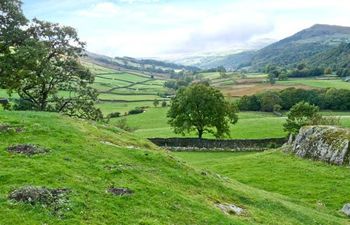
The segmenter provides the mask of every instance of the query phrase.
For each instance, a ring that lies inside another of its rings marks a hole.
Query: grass
[[[258,138],[281,137],[286,135],[282,129],[282,125],[284,121],[284,118],[274,116],[272,113],[252,112],[243,112],[239,114],[240,121],[235,125],[231,126],[231,138],[247,138],[254,139]],[[157,137],[181,137],[182,135],[174,133],[168,124],[166,114],[168,108],[149,108],[144,114],[132,115],[126,117],[129,125],[137,129],[134,134],[144,138]],[[211,134],[206,134],[205,138],[214,138]],[[195,133],[189,135],[189,137],[196,137]]]
[[[350,202],[350,189],[347,187],[350,185],[349,168],[329,165],[321,162],[315,162],[303,159],[278,151],[269,151],[260,153],[176,153],[177,156],[200,168],[207,169],[219,173],[232,179],[235,179],[243,183],[266,191],[280,194],[294,199],[294,202],[300,204],[319,210],[324,210],[335,216],[339,215],[339,211],[345,203]]]
[[[232,139],[257,139],[266,138],[283,137],[287,135],[283,130],[283,124],[285,121],[285,117],[278,117],[271,113],[257,112],[240,112],[238,115],[239,119],[237,124],[231,126],[230,133]],[[145,113],[136,115],[131,115],[126,117],[129,125],[132,127],[136,128],[135,135],[145,138],[157,137],[161,137],[165,138],[170,137],[182,137],[182,134],[175,134],[167,122],[166,112],[169,108],[168,107],[164,108],[159,107],[157,108],[152,107],[152,108],[147,109]],[[326,111],[324,115],[336,115],[341,116],[341,126],[350,127],[350,112],[334,112]],[[210,134],[205,134],[204,138],[215,138]],[[195,133],[187,135],[185,137],[196,137]]]
[[[0,224],[149,224],[216,224],[220,225],[237,224],[282,224],[319,224],[344,224],[348,221],[343,217],[330,212],[327,208],[315,209],[282,195],[264,191],[236,181],[221,178],[212,172],[204,176],[201,171],[183,163],[169,153],[157,149],[148,142],[108,126],[65,117],[54,113],[12,112],[0,112],[0,122],[20,126],[26,130],[22,133],[0,134],[0,155],[1,159],[0,170]],[[51,188],[65,187],[71,189],[69,204],[64,210],[63,218],[56,215],[39,205],[34,206],[8,201],[7,196],[10,191],[26,185],[45,186]],[[19,143],[32,143],[50,148],[50,153],[30,157],[9,154],[5,147]],[[213,205],[217,202],[226,202],[238,205],[247,211],[244,216],[226,215]],[[112,186],[129,188],[135,191],[133,195],[125,197],[112,196],[105,190]]]
[[[104,93],[99,95],[99,99],[104,100],[112,100],[119,101],[117,100],[124,101],[152,101],[155,99],[160,99],[160,97],[156,95],[127,95],[109,94],[104,94]]]
[[[343,81],[339,79],[330,80],[326,80],[308,79],[304,79],[298,78],[300,79],[290,79],[287,81],[278,81],[277,84],[286,85],[291,86],[299,84],[304,85],[311,87],[318,88],[329,88],[346,89],[350,89],[350,83],[346,82]]]

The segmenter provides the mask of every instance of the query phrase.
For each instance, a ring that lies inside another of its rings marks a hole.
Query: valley
[[[307,3],[300,1],[287,2],[267,1],[162,1],[85,1],[1,0],[0,8],[0,225],[22,224],[27,225],[230,225],[346,225],[350,223],[350,27],[345,23],[348,19],[347,4],[335,0],[331,3],[311,1]]]

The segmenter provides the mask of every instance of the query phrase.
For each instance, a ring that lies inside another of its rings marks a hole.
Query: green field
[[[257,139],[264,138],[283,137],[287,135],[283,130],[283,124],[286,118],[284,117],[278,117],[271,113],[257,112],[240,112],[238,115],[239,119],[237,124],[231,126],[230,138],[237,139]],[[153,107],[148,109],[142,114],[126,116],[128,124],[132,127],[136,129],[135,135],[145,138],[158,137],[182,137],[182,134],[175,134],[167,123],[166,111],[170,108],[155,108]],[[341,124],[345,127],[350,127],[350,112],[334,112],[326,111],[322,114],[342,117],[341,118]],[[210,134],[205,134],[204,138],[215,138]],[[196,137],[195,133],[185,136],[187,137]],[[110,122],[114,124],[115,119]]]
[[[329,88],[346,89],[350,89],[350,84],[349,82],[345,82],[339,79],[333,80],[326,80],[308,79],[304,79],[301,78],[297,79],[290,79],[287,81],[278,81],[277,84],[286,85],[295,85],[299,84],[304,85],[311,87],[318,88]]]
[[[93,64],[84,61],[84,65],[88,67],[96,77],[93,87],[97,89],[100,93],[99,98],[101,101],[96,106],[102,110],[102,113],[106,115],[113,112],[125,113],[132,109],[139,107],[149,107],[153,105],[153,100],[156,99],[168,101],[168,99],[163,99],[158,95],[166,92],[165,88],[163,86],[165,81],[157,78],[152,78],[148,75],[137,73],[131,73],[118,71]]]
[[[350,190],[348,187],[350,183],[349,168],[329,165],[321,162],[315,162],[299,158],[277,150],[257,153],[200,153],[196,152],[188,153],[176,153],[176,156],[199,168],[209,170],[218,173],[231,179],[235,179],[245,184],[270,192],[276,193],[291,198],[296,203],[337,216],[341,215],[339,211],[345,203],[350,202]]]
[[[1,158],[0,169],[0,224],[125,224],[174,224],[178,225],[193,224],[216,224],[220,225],[237,224],[282,224],[325,224],[345,224],[349,221],[336,211],[344,196],[349,196],[347,170],[310,162],[297,160],[292,157],[281,157],[281,153],[260,153],[247,160],[243,154],[239,164],[219,173],[229,175],[226,171],[233,171],[233,178],[227,179],[210,172],[203,173],[200,165],[194,162],[195,168],[179,160],[171,154],[155,148],[152,144],[108,125],[73,119],[53,113],[15,112],[0,112],[0,122],[21,127],[25,130],[21,133],[2,133],[0,154]],[[60,211],[61,217],[39,204],[34,206],[23,203],[16,203],[7,199],[10,191],[27,185],[42,186],[53,188],[66,188],[70,189],[69,200]],[[31,143],[40,145],[50,149],[49,153],[28,157],[21,155],[11,154],[6,151],[7,146],[20,143]],[[245,212],[243,216],[227,215],[214,206],[218,203],[233,203],[243,208]],[[127,187],[135,192],[130,196],[119,197],[112,195],[106,190],[111,187]],[[327,206],[315,207],[314,202],[315,197]],[[282,185],[273,180],[272,174],[277,174],[281,179]],[[314,194],[309,194],[309,187],[319,185]],[[291,186],[290,193],[282,193],[286,184]],[[335,178],[342,179],[343,184],[336,183]],[[327,175],[329,180],[327,186],[324,179]],[[225,162],[226,156],[219,161]],[[300,179],[305,176],[302,185]],[[319,192],[324,195],[319,197]],[[291,193],[296,190],[300,192]]]

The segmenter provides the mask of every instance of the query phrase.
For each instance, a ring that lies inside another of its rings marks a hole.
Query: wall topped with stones
[[[175,151],[262,151],[268,149],[281,147],[287,140],[286,138],[281,138],[259,139],[232,139],[224,140],[208,139],[186,138],[150,138],[149,140],[160,147],[164,147],[170,150]]]

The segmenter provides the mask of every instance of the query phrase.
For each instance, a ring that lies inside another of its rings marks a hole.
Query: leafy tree
[[[262,112],[263,111],[270,112],[273,112],[274,106],[275,105],[281,105],[281,101],[282,102],[278,94],[278,93],[270,91],[266,92],[261,95],[260,103]]]
[[[83,55],[85,44],[79,40],[77,33],[74,28],[59,25],[34,19],[26,30],[26,39],[24,39],[21,47],[15,49],[12,54],[7,57],[8,67],[6,76],[1,77],[1,82],[11,95],[14,91],[19,95],[21,99],[29,102],[34,106],[35,110],[46,111],[56,111],[65,113],[71,116],[75,116],[88,119],[97,119],[102,116],[101,112],[94,108],[94,103],[97,99],[97,91],[89,86],[95,81],[93,75],[85,68],[80,63],[79,58]]]
[[[172,99],[170,110],[168,112],[169,123],[174,129],[175,133],[179,133],[184,134],[196,130],[200,140],[205,132],[214,134],[217,138],[222,137],[225,135],[229,135],[229,123],[235,124],[238,119],[236,112],[237,112],[237,107],[231,103],[227,102],[220,91],[206,84],[198,83],[185,88],[180,89],[177,93],[176,97]]]
[[[276,79],[280,76],[281,72],[280,69],[275,66],[271,65],[267,65],[265,71],[267,74],[268,72],[268,82],[272,85],[276,83]]]
[[[324,74],[330,75],[331,73],[332,75],[332,69],[329,67],[324,70]]]
[[[166,107],[167,106],[167,102],[164,100],[163,99],[162,106],[162,107]]]
[[[252,96],[243,96],[239,101],[239,106],[240,110],[251,111],[259,111],[261,108],[261,106],[259,98],[255,95],[250,95]]]
[[[15,51],[22,45],[25,38],[25,33],[21,27],[27,24],[27,20],[24,16],[21,9],[22,2],[18,0],[2,0],[0,3],[0,66],[0,86],[3,86],[1,78],[6,77],[9,71],[11,63],[16,64],[10,57],[13,53]]]
[[[295,135],[299,132],[300,128],[306,125],[309,125],[314,124],[315,121],[319,121],[323,118],[322,117],[319,113],[319,107],[310,104],[306,102],[299,102],[291,108],[287,115],[287,119],[285,124],[282,126],[284,126],[284,130],[291,134]]]
[[[157,106],[161,103],[160,102],[158,99],[154,99],[153,104],[155,107],[159,107]]]

